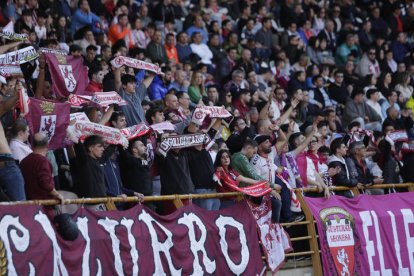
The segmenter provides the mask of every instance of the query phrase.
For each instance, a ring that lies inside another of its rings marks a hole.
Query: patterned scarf
[[[289,178],[290,180],[289,174],[286,168],[287,168],[287,164],[289,163],[291,169],[295,177],[296,185],[297,188],[299,188],[303,187],[296,161],[291,154],[282,153],[280,156],[280,164],[285,168],[282,173],[283,178],[288,180]]]

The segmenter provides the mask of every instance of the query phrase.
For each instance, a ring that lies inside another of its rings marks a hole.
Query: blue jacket
[[[151,100],[160,100],[164,98],[168,91],[167,86],[166,88],[163,82],[159,77],[160,76],[156,75],[153,80],[151,84],[148,89],[148,93]]]
[[[122,194],[125,194],[129,196],[133,196],[134,192],[130,190],[123,187],[121,178],[120,173],[119,165],[117,161],[118,160],[114,160],[110,159],[105,162],[104,167],[105,181],[107,189],[107,195],[110,196],[114,197],[118,196]]]
[[[207,44],[208,40],[208,33],[203,28],[199,28],[194,26],[192,26],[188,28],[186,32],[189,37],[191,37],[193,33],[197,32],[201,33],[202,37],[202,42],[203,44]]]
[[[407,46],[397,41],[395,41],[394,43],[393,41],[391,48],[393,53],[393,57],[396,62],[398,63],[403,62],[409,50]]]
[[[100,18],[98,16],[91,12],[87,14],[83,13],[80,9],[77,9],[75,13],[72,16],[72,22],[71,29],[72,27],[72,32],[74,35],[76,31],[85,26],[90,26],[94,34],[101,32],[100,27],[99,29],[98,23],[100,22]]]

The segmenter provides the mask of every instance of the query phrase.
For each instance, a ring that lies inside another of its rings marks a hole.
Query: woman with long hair
[[[335,62],[334,57],[332,51],[327,48],[328,44],[327,39],[325,38],[320,38],[318,47],[316,49],[316,54],[317,64],[335,65]]]
[[[217,192],[222,193],[230,192],[234,192],[234,190],[229,189],[228,186],[234,186],[238,187],[240,182],[245,183],[249,185],[253,185],[262,182],[261,180],[256,180],[239,175],[231,166],[231,155],[228,149],[223,149],[218,152],[214,163],[215,171],[215,177],[217,181],[220,185],[217,186]],[[221,202],[221,208],[229,207],[235,203],[234,198],[223,198]]]
[[[218,152],[214,165],[216,171],[214,177],[220,185],[216,188],[218,192],[232,192],[237,189],[231,189],[229,186],[238,187],[241,181],[249,186],[257,184],[262,184],[267,181],[252,179],[238,174],[231,166],[231,158],[230,153],[227,149],[223,149]],[[270,199],[272,211],[272,222],[279,223],[280,216],[280,212],[282,207],[282,203],[276,191],[272,190],[268,187],[261,187],[263,195],[268,195],[270,192]],[[222,199],[220,208],[224,208],[232,205],[236,202],[231,198],[227,198],[224,200]],[[255,204],[261,204],[262,196],[252,197],[251,195],[250,200]]]
[[[219,172],[219,180],[234,185],[235,183],[237,187],[240,182],[252,185],[262,182],[261,180],[256,180],[239,175],[231,166],[231,155],[228,149],[221,149],[217,154],[214,166],[216,170],[216,173]],[[219,192],[231,192],[231,190],[228,190],[224,185],[217,188]]]
[[[389,97],[387,96],[391,94],[392,89],[391,85],[392,81],[392,76],[390,72],[382,72],[379,78],[378,84],[378,88],[384,97]]]
[[[219,103],[220,107],[222,105],[229,111],[233,110],[232,109],[232,93],[229,91],[223,91],[219,93]]]
[[[395,158],[392,149],[392,145],[385,138],[379,142],[378,147],[379,151],[378,155],[378,159],[377,161],[379,166],[383,172],[384,184],[392,184],[401,183],[400,174],[400,167],[398,162]]]
[[[201,72],[197,71],[192,74],[189,88],[188,89],[188,93],[191,100],[194,104],[199,104],[203,105],[202,100],[202,95],[203,97],[205,91],[204,82],[203,76]]]
[[[410,84],[410,73],[406,71],[407,72],[402,72],[397,75],[397,77],[396,84],[394,89],[399,92],[401,92],[401,93],[404,98],[405,103],[411,96],[413,92],[413,88]]]
[[[321,8],[315,15],[313,19],[313,23],[312,27],[316,34],[316,35],[325,28],[326,12],[325,8]]]
[[[319,40],[316,36],[311,36],[308,41],[308,45],[306,48],[306,53],[309,58],[310,58],[311,62],[315,64],[319,64],[316,53],[316,51],[319,46],[320,41]]]
[[[377,89],[376,84],[377,86],[377,76],[376,78],[374,74],[370,74],[366,75],[363,81],[362,87],[364,92],[366,93],[369,89]]]

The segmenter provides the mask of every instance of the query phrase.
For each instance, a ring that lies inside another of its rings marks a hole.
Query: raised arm
[[[122,85],[121,78],[121,68],[114,68],[113,70],[114,76],[114,80],[115,90],[118,94]]]
[[[110,105],[108,109],[103,115],[100,121],[99,120],[99,124],[104,125],[106,125],[109,121],[114,111],[114,106],[112,105]]]
[[[271,96],[269,96],[269,98],[266,103],[264,107],[261,110],[259,114],[259,120],[265,120],[269,118],[268,112],[269,114],[269,109],[271,101]]]
[[[19,97],[17,92],[18,90],[22,85],[20,82],[16,82],[16,84],[14,88],[9,90],[9,92],[11,96],[6,100],[1,103],[0,108],[0,117],[3,116],[3,115],[14,107]]]
[[[0,54],[6,53],[6,52],[15,47],[21,44],[23,42],[19,41],[17,42],[15,42],[8,44],[0,46]]]
[[[291,105],[289,109],[281,115],[280,119],[281,123],[285,122],[289,117],[293,110],[294,109],[296,108],[299,103],[299,100],[295,99],[294,98],[291,102]]]
[[[284,132],[279,128],[277,131],[278,135],[278,140],[275,145],[275,147],[277,152],[281,152],[283,148],[288,141],[288,139]]]
[[[129,151],[125,149],[121,146],[118,146],[119,155],[120,159],[129,165],[134,164],[134,160],[135,161],[133,156]]]
[[[302,143],[294,150],[295,154],[296,155],[297,155],[306,149],[306,148],[310,142],[317,131],[317,129],[316,125],[313,125],[312,130],[308,135],[303,143]]]
[[[147,89],[151,84],[154,79],[155,75],[155,74],[149,74],[143,81],[143,83]]]

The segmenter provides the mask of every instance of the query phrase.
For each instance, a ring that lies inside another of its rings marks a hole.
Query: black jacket
[[[367,167],[365,162],[363,159],[361,165],[356,159],[352,157],[351,159],[355,166],[357,179],[359,183],[368,185],[369,184],[373,184],[374,177],[373,175]]]
[[[254,135],[252,131],[249,127],[245,127],[245,128],[240,134],[234,133],[232,133],[229,137],[226,142],[226,144],[231,154],[235,153],[241,150],[243,145],[245,141],[248,137],[252,139],[253,139]]]
[[[147,160],[140,159],[133,156],[130,152],[125,150],[120,146],[119,149],[120,154],[119,159],[120,170],[121,174],[122,182],[126,188],[130,189],[136,192],[144,194],[146,196],[151,196],[153,191],[150,170]]]
[[[341,104],[345,105],[346,102],[350,97],[349,93],[345,85],[339,86],[334,83],[330,84],[328,89],[330,98]]]
[[[391,157],[386,161],[385,161],[383,166],[381,168],[383,172],[384,184],[393,184],[400,183],[400,176],[399,171],[400,173],[400,167],[398,163],[395,159]]]
[[[107,197],[104,171],[104,167],[103,163],[114,153],[115,147],[111,145],[106,148],[101,159],[95,159],[88,155],[85,148],[83,144],[79,142],[79,143],[74,145],[75,152],[77,157],[70,159],[71,172],[73,178],[75,191],[78,197]]]
[[[194,185],[191,178],[189,165],[188,160],[186,153],[182,150],[177,153],[172,150],[170,150],[165,158],[160,157],[158,160],[160,166],[161,188],[161,195],[183,194],[187,194],[194,193]]]
[[[403,157],[403,160],[404,166],[402,167],[401,174],[404,180],[404,182],[414,182],[414,152],[409,152],[411,153],[405,153]]]
[[[353,161],[346,157],[342,160],[334,155],[328,159],[328,168],[335,168],[339,166],[341,170],[338,174],[332,177],[334,187],[335,186],[343,186],[351,188],[357,186],[358,182],[355,169],[352,165]],[[337,192],[337,194],[342,195],[349,198],[353,197],[351,191],[346,191],[344,192]]]
[[[215,171],[212,159],[208,151],[204,149],[198,150],[193,147],[184,150],[187,156],[188,160],[191,178],[196,190],[197,189],[215,189],[216,186],[213,180],[213,176]]]

